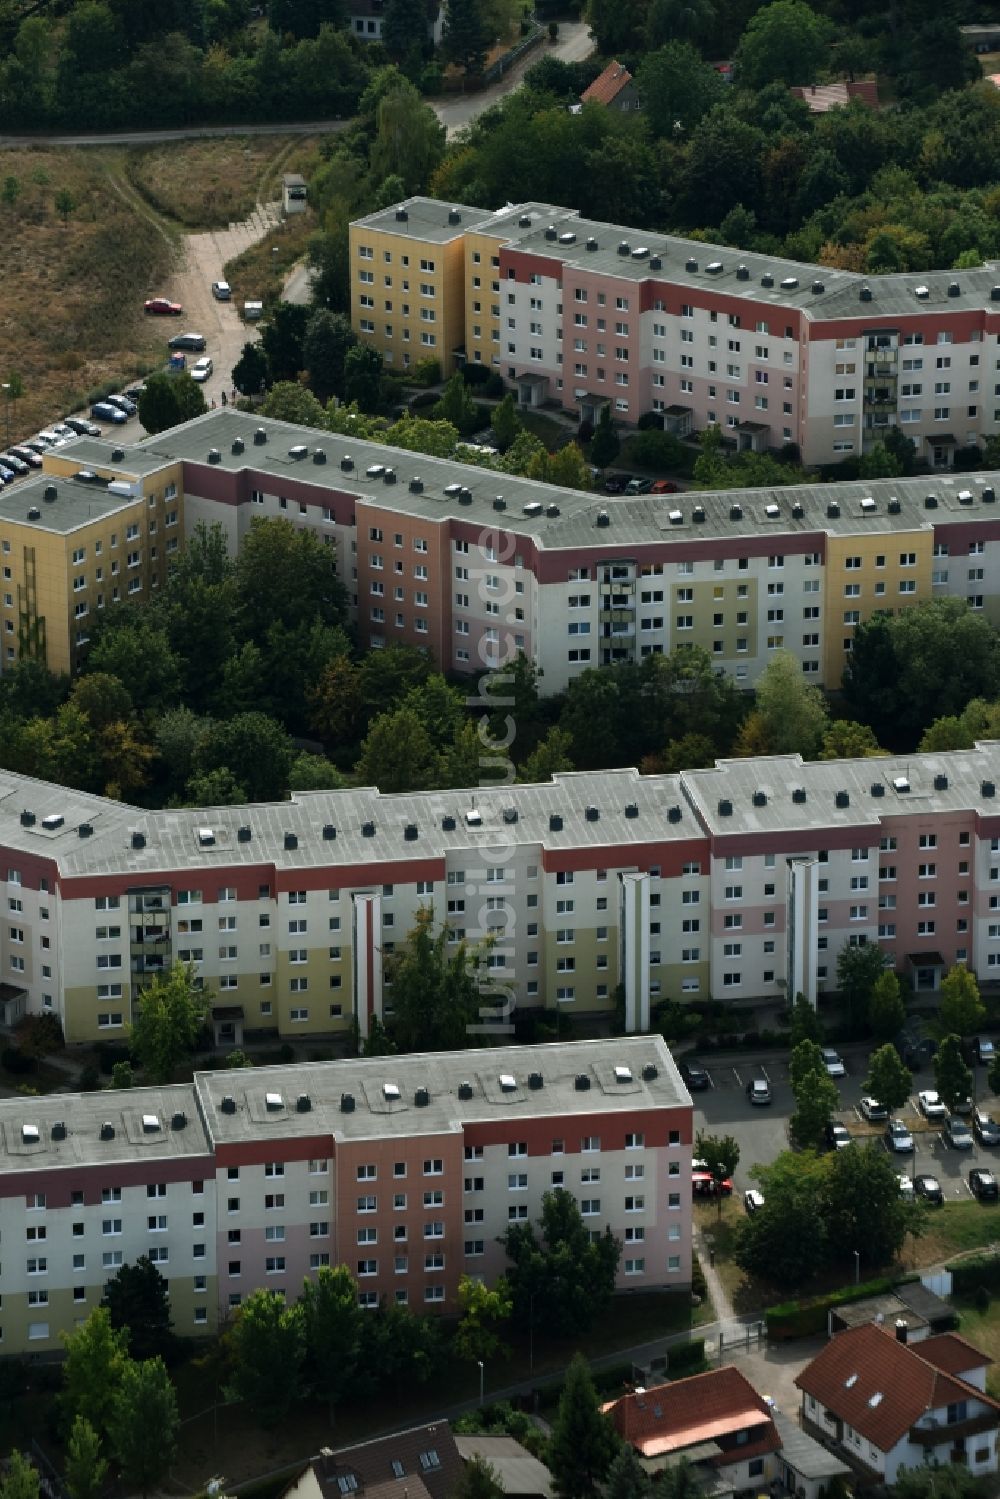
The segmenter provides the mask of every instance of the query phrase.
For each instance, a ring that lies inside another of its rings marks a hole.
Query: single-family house
[[[323,1448],[282,1492],[279,1499],[354,1499],[363,1495],[365,1499],[449,1499],[460,1481],[464,1465],[448,1422],[439,1421],[339,1450]]]
[[[613,59],[581,95],[581,103],[595,102],[622,112],[628,112],[640,109],[639,97],[632,73],[617,61]]]

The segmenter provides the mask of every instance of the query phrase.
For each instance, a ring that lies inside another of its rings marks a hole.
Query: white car
[[[763,1193],[757,1189],[748,1189],[744,1194],[744,1206],[746,1214],[750,1216],[763,1207],[765,1199]]]
[[[918,1093],[917,1097],[919,1109],[928,1120],[944,1120],[947,1116],[947,1110],[938,1093],[933,1090],[925,1090]]]
[[[913,1183],[909,1175],[905,1173],[899,1173],[898,1179],[900,1195],[908,1201],[912,1201],[914,1197],[914,1190]]]
[[[832,1048],[823,1048],[821,1053],[824,1065],[828,1076],[836,1078],[846,1076],[846,1069],[844,1063],[836,1050]]]
[[[211,376],[213,372],[213,361],[209,356],[204,356],[197,360],[190,371],[192,379],[200,383],[206,382]]]
[[[860,1111],[863,1117],[870,1122],[884,1122],[888,1116],[888,1110],[872,1096],[863,1096],[860,1101]]]
[[[224,280],[220,280],[212,283],[212,292],[214,299],[222,301],[229,301],[231,298],[231,288],[228,282]]]

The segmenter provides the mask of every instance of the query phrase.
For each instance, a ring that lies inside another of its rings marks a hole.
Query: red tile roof
[[[918,1343],[917,1350],[922,1358],[927,1360],[944,1373],[963,1376],[972,1370],[984,1368],[992,1364],[993,1360],[958,1334],[949,1332],[926,1338]]]
[[[712,1460],[719,1465],[781,1448],[768,1405],[738,1369],[727,1367],[623,1396],[603,1406],[621,1436],[647,1458],[681,1450],[708,1441],[717,1441],[724,1450]],[[726,1439],[748,1429],[751,1443],[738,1446]]]
[[[855,97],[873,109],[879,109],[878,89],[876,80],[860,80],[855,82],[838,81],[833,83],[808,86],[795,86],[791,88],[792,94],[806,102],[812,113],[826,113],[832,108],[845,106]]]
[[[842,1419],[882,1452],[888,1452],[929,1409],[939,1409],[970,1398],[984,1402],[998,1413],[996,1425],[1000,1425],[1000,1404],[949,1372],[923,1353],[929,1344],[942,1363],[954,1361],[955,1351],[932,1347],[950,1341],[940,1337],[915,1344],[899,1343],[892,1330],[869,1324],[839,1332],[797,1377],[794,1384]]]
[[[596,102],[606,105],[612,103],[622,91],[632,80],[632,76],[628,70],[617,61],[612,61],[581,95],[582,102]]]

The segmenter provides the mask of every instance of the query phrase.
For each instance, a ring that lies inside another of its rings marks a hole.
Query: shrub
[[[440,362],[437,358],[429,357],[417,362],[408,373],[410,383],[426,387],[433,386],[440,383],[442,375]]]
[[[16,1047],[7,1047],[0,1054],[0,1063],[6,1071],[16,1075],[30,1074],[37,1070],[37,1059]]]
[[[685,1374],[697,1372],[705,1365],[705,1346],[703,1338],[695,1338],[686,1343],[682,1343],[671,1347],[668,1353],[668,1368],[671,1379]]]
[[[97,1067],[93,1064],[89,1064],[83,1068],[80,1077],[80,1085],[81,1091],[87,1092],[96,1091],[100,1088],[100,1074]]]
[[[647,431],[639,431],[630,441],[628,450],[630,460],[641,466],[649,468],[676,468],[681,461],[683,451],[679,440],[671,434],[660,431]]]
[[[780,1304],[764,1313],[769,1341],[782,1341],[800,1337],[820,1335],[827,1331],[828,1312],[831,1308],[890,1291],[897,1282],[885,1276],[856,1286],[851,1286],[813,1298]]]
[[[53,1014],[25,1016],[16,1029],[17,1043],[21,1050],[30,1055],[41,1057],[54,1052],[63,1050],[65,1045],[60,1020]]]
[[[505,393],[505,389],[503,377],[498,373],[494,371],[489,374],[484,389],[484,395],[490,399],[502,399]]]
[[[130,1061],[130,1052],[127,1045],[113,1043],[102,1043],[97,1050],[97,1064],[101,1074],[107,1077],[111,1077],[116,1064]]]
[[[280,1061],[284,1064],[292,1063],[295,1058],[295,1054],[293,1046],[289,1043],[285,1042],[280,1046]]]
[[[960,1295],[973,1295],[981,1288],[991,1292],[1000,1290],[1000,1255],[985,1254],[961,1260],[947,1267],[952,1275],[954,1293]]]
[[[691,1292],[704,1300],[708,1293],[707,1284],[700,1261],[696,1255],[692,1255],[692,1267]]]
[[[485,386],[490,376],[490,371],[488,366],[478,363],[466,363],[462,372],[465,384],[471,387]]]
[[[591,441],[594,435],[594,428],[592,422],[584,419],[579,425],[576,437],[577,442],[581,445],[585,445]]]
[[[410,398],[409,403],[410,412],[413,412],[436,405],[439,398],[437,392],[430,390],[422,390]]]
[[[663,417],[661,413],[650,411],[642,414],[637,421],[637,431],[652,431],[654,430],[663,431]]]

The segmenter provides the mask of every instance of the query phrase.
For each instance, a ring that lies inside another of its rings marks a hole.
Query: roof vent
[[[392,1102],[396,1102],[400,1101],[401,1096],[398,1084],[391,1082],[384,1082],[382,1086],[383,1097],[385,1101]]]
[[[936,496],[931,494],[925,495],[924,504],[924,509],[935,509],[938,505],[938,501]]]
[[[743,517],[743,510],[741,505],[737,503],[730,504],[729,516],[730,520],[741,520]]]
[[[544,237],[546,241],[553,242],[558,239],[558,232],[555,226],[549,223],[544,232]]]
[[[473,807],[465,812],[465,820],[468,827],[473,828],[482,826],[482,814],[477,808]]]
[[[250,825],[240,825],[237,830],[237,840],[241,843],[249,843],[252,839],[252,831]]]
[[[40,519],[41,513],[40,509],[36,506],[29,506],[27,513],[27,520],[36,520]]]
[[[473,1088],[470,1082],[466,1081],[461,1081],[458,1087],[458,1096],[460,1100],[467,1101],[473,1097]]]
[[[174,1111],[171,1116],[171,1128],[174,1130],[180,1130],[186,1127],[187,1119],[184,1111]]]
[[[704,507],[700,504],[696,504],[692,510],[692,522],[699,524],[704,523],[706,519],[706,513]]]
[[[296,460],[300,460],[306,457],[308,452],[307,444],[296,444],[289,448],[289,457]]]
[[[764,508],[766,517],[770,519],[776,519],[780,517],[780,506],[776,503],[767,503]]]
[[[678,525],[683,524],[683,512],[677,508],[671,508],[668,512],[668,520],[671,525]]]
[[[541,514],[544,508],[541,502],[533,501],[525,504],[522,508],[523,514],[528,517],[535,517]]]
[[[324,449],[316,448],[312,455],[312,460],[315,465],[325,465],[327,461],[327,454]]]
[[[221,461],[221,451],[215,448],[210,448],[207,455],[207,460],[209,464],[219,464]]]
[[[662,268],[662,262],[661,257],[657,255],[658,256],[651,256],[649,260],[649,268],[652,270],[658,270]]]
[[[596,238],[591,237],[586,240],[586,250],[590,252],[594,252],[598,250],[599,246]]]
[[[958,500],[961,505],[971,505],[973,502],[973,493],[969,490],[965,489],[958,492]]]
[[[146,844],[146,839],[144,833],[136,831],[131,834],[131,847],[135,850],[140,850],[144,848]]]
[[[472,504],[472,491],[468,488],[463,486],[459,492],[458,499],[460,505],[466,506]]]
[[[423,492],[424,486],[422,479],[415,477],[409,481],[409,492],[418,494]]]
[[[500,512],[505,511],[507,507],[507,503],[505,499],[501,494],[494,497],[492,504],[492,508],[496,511]]]
[[[230,1095],[224,1095],[221,1101],[220,1107],[222,1113],[230,1115],[235,1114],[236,1110],[236,1105],[235,1098]]]
[[[448,223],[452,225],[459,224],[462,218],[461,212],[457,208],[453,208],[449,211],[448,218]]]
[[[740,264],[737,268],[736,273],[736,278],[738,281],[745,282],[750,279],[750,272],[748,267],[744,264]]]
[[[297,1096],[296,1103],[296,1111],[300,1113],[310,1112],[312,1107],[310,1094],[302,1093]]]
[[[366,477],[373,478],[381,477],[384,473],[385,469],[385,465],[378,463],[374,463],[369,465],[366,471]]]
[[[528,1075],[528,1083],[529,1089],[536,1091],[542,1089],[544,1081],[542,1072],[534,1071]]]
[[[557,518],[560,514],[559,506],[553,503],[546,506],[546,516],[549,518]]]
[[[989,799],[995,797],[995,785],[993,781],[984,779],[981,783],[981,795],[985,798]]]
[[[987,486],[982,490],[981,498],[983,503],[990,504],[995,503],[995,492],[993,486]]]
[[[876,508],[876,503],[873,497],[868,496],[861,499],[860,504],[862,511],[868,513],[873,512]]]
[[[36,814],[30,810],[24,809],[20,815],[20,822],[22,826],[29,827],[34,825],[36,821]]]
[[[825,284],[821,281],[817,280],[812,283],[811,289],[813,294],[818,295],[825,293]]]
[[[349,455],[343,455],[340,461],[340,467],[343,472],[351,472],[354,468],[354,459]]]
[[[591,1085],[590,1076],[584,1073],[576,1074],[574,1081],[574,1087],[576,1091],[588,1091]]]
[[[641,260],[646,258],[649,254],[649,248],[646,246],[640,246],[631,252],[631,256],[633,260]]]
[[[949,283],[947,290],[947,294],[949,298],[958,298],[961,294],[960,283],[953,281]]]
[[[756,807],[762,807],[767,805],[767,794],[761,790],[755,790],[752,795],[752,805]]]
[[[141,1119],[143,1132],[147,1134],[158,1133],[160,1129],[160,1122],[157,1114],[147,1113],[143,1113]]]
[[[588,822],[595,822],[599,820],[600,815],[599,808],[593,805],[587,805],[585,812],[585,817]]]
[[[569,245],[575,243],[576,239],[576,233],[571,231],[567,231],[559,235],[559,244]]]
[[[429,1090],[425,1087],[420,1087],[416,1089],[414,1096],[414,1103],[416,1107],[428,1107],[430,1098]]]
[[[395,218],[397,222],[404,222],[408,221],[408,210],[404,207],[397,207],[395,211]]]
[[[721,817],[728,817],[732,815],[732,802],[728,799],[723,798],[718,801],[718,815]]]
[[[552,813],[549,818],[549,831],[561,831],[563,828],[563,819],[560,814]]]
[[[268,1112],[276,1112],[281,1111],[284,1107],[283,1097],[281,1093],[274,1091],[265,1091],[265,1107]]]
[[[51,1131],[51,1138],[54,1140],[64,1140],[67,1136],[67,1128],[64,1121],[56,1121],[53,1125]]]
[[[868,285],[864,285],[860,288],[859,299],[863,302],[871,302],[873,298],[871,289]]]
[[[885,789],[884,784],[880,782],[872,783],[871,790],[871,795],[876,798],[884,797]]]
[[[893,778],[893,786],[896,792],[901,794],[909,792],[911,788],[908,776],[901,775]]]
[[[349,1113],[354,1111],[355,1107],[355,1100],[353,1094],[345,1092],[341,1094],[340,1107],[340,1111],[344,1113]]]
[[[262,427],[258,427],[254,433],[253,441],[255,446],[265,445],[267,441],[267,431]]]
[[[638,804],[632,802],[625,805],[625,817],[628,819],[634,819],[638,818],[639,811]]]
[[[104,1121],[100,1127],[99,1136],[101,1140],[112,1140],[115,1136],[115,1130],[113,1124],[109,1121]]]
[[[675,824],[681,821],[681,809],[679,805],[675,804],[668,809],[668,821]]]
[[[943,791],[948,789],[949,782],[947,774],[939,773],[934,776],[933,783],[935,791]]]
[[[418,828],[416,824],[410,823],[405,826],[404,831],[404,841],[416,841],[418,837]]]
[[[519,814],[516,807],[508,807],[503,810],[503,820],[505,824],[515,824],[518,820]]]
[[[626,1065],[619,1064],[614,1067],[615,1080],[620,1084],[627,1083],[633,1081],[633,1076],[631,1068]]]
[[[231,447],[231,452],[234,454],[239,454],[243,453],[245,445],[243,439],[238,437],[233,440]]]
[[[450,815],[445,815],[442,819],[442,831],[454,831],[456,826],[456,820],[454,816]]]
[[[601,528],[610,526],[610,516],[607,510],[602,509],[598,513],[596,521],[596,525]]]
[[[369,820],[362,824],[361,832],[363,837],[367,838],[371,838],[375,836],[376,830],[375,822]]]
[[[22,1124],[21,1129],[21,1139],[23,1144],[37,1144],[40,1140],[40,1134],[39,1129],[36,1125],[30,1124]]]
[[[198,828],[198,841],[200,846],[204,847],[214,845],[216,841],[215,833],[211,828],[207,827]]]
[[[689,273],[694,273],[698,271],[698,262],[694,257],[689,257],[685,263],[685,271]]]
[[[529,228],[532,222],[530,214],[523,214],[519,216],[518,223],[519,227],[524,228]]]
[[[765,288],[772,288],[774,284],[774,279],[773,274],[769,272],[764,272],[761,277],[761,285]]]
[[[840,504],[836,501],[829,501],[827,505],[827,514],[828,518],[836,518],[840,516]]]
[[[48,484],[43,488],[43,498],[47,501],[54,501],[57,497],[57,489],[55,485]]]
[[[448,497],[456,497],[461,494],[463,486],[460,483],[456,482],[445,486],[443,492]]]
[[[647,1063],[643,1066],[642,1073],[643,1081],[652,1081],[656,1079],[658,1075],[658,1069],[655,1063]]]
[[[901,514],[901,504],[898,497],[893,496],[888,500],[887,509],[889,514]]]
[[[797,277],[787,277],[782,279],[780,285],[782,290],[792,290],[797,288],[799,284]]]
[[[515,1076],[509,1073],[501,1073],[499,1076],[499,1085],[502,1092],[512,1092],[517,1091],[517,1084]]]
[[[839,808],[844,808],[848,806],[850,801],[849,793],[845,790],[839,790],[835,796],[835,805]]]
[[[797,501],[794,501],[792,507],[792,517],[796,519],[801,519],[804,515],[804,509],[801,503]]]
[[[322,832],[322,837],[324,841],[334,841],[336,838],[336,827],[332,824],[328,823],[323,825]]]
[[[295,850],[298,846],[298,838],[296,834],[292,832],[285,832],[284,837],[284,848],[287,850]]]
[[[628,257],[631,253],[631,247],[628,241],[622,240],[617,247],[617,254],[621,257]]]
[[[112,450],[111,457],[111,462],[115,464],[121,464],[124,460],[125,454],[122,448],[117,446]]]
[[[991,290],[990,295],[990,299],[993,301],[1000,301],[1000,286],[995,285]]]
[[[78,828],[78,836],[82,839],[93,835],[93,826],[89,823],[81,823]]]
[[[929,288],[925,285],[919,285],[914,288],[914,294],[918,299],[925,300],[929,298]]]
[[[806,788],[802,787],[795,787],[792,792],[792,797],[793,803],[802,804],[806,802],[807,798]]]

